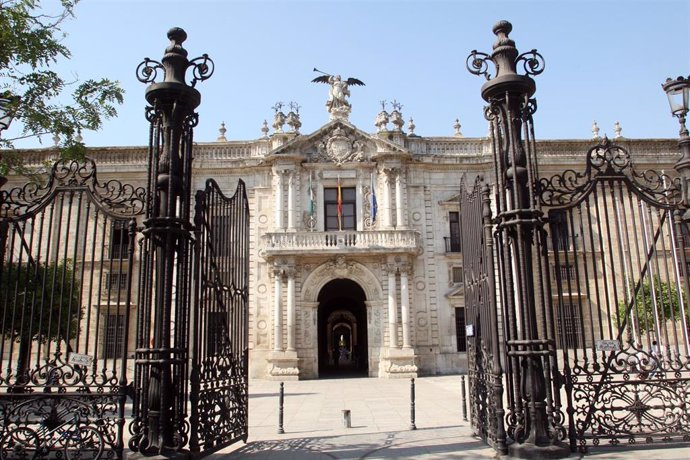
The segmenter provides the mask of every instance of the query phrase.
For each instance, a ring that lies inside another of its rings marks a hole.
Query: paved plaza
[[[249,438],[246,444],[238,443],[208,457],[212,459],[380,459],[384,458],[405,459],[471,459],[496,458],[495,451],[473,436],[468,421],[462,421],[461,376],[436,376],[416,379],[415,430],[410,430],[410,380],[363,378],[309,380],[285,382],[284,434],[278,434],[279,404],[279,381],[250,380],[250,399]],[[592,453],[585,458],[602,459],[690,459],[690,446],[682,449],[676,448],[601,449]],[[342,410],[351,410],[351,428],[344,427]],[[580,458],[577,453],[570,458]]]

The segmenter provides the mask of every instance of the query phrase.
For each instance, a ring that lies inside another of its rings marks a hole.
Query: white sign
[[[475,333],[473,324],[469,324],[465,326],[466,330],[466,336],[469,337],[474,337]]]
[[[92,364],[93,360],[93,357],[89,355],[83,354],[74,353],[70,353],[68,359],[68,363],[72,365],[88,366]]]
[[[596,340],[596,351],[620,351],[620,342],[617,340]]]

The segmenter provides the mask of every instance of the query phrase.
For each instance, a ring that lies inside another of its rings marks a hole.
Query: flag
[[[309,199],[310,199],[308,211],[308,214],[311,218],[314,214],[315,210],[315,203],[314,192],[312,184],[312,175],[310,172],[309,183]]]
[[[340,178],[338,175],[337,192],[337,214],[339,230],[342,230],[342,192],[341,187]]]
[[[375,191],[374,176],[372,172],[371,177],[371,186],[370,184],[371,190],[371,216],[372,222],[375,222],[377,214],[377,201]]]

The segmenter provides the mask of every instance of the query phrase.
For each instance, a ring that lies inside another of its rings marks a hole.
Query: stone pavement
[[[462,419],[460,376],[437,376],[416,378],[416,430],[410,430],[410,381],[369,378],[329,379],[285,382],[284,434],[277,434],[279,381],[250,380],[250,397],[249,438],[246,444],[238,443],[209,456],[212,460],[229,459],[379,459],[383,458],[466,459],[496,458],[495,451],[472,435],[469,423]],[[679,449],[618,448],[601,449],[586,456],[587,459],[690,459],[690,446]],[[351,410],[351,428],[344,427],[342,409]],[[577,453],[570,458],[581,458]]]

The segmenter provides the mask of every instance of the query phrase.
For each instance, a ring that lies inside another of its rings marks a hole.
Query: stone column
[[[399,229],[404,227],[403,216],[403,207],[402,186],[401,182],[402,178],[402,170],[396,170],[395,175],[395,188],[396,208],[396,223],[395,228]]]
[[[295,267],[290,267],[286,270],[287,280],[287,351],[295,351],[296,335],[296,320],[295,297],[295,277],[296,271]]]
[[[278,169],[275,173],[277,177],[277,182],[275,192],[275,230],[279,231],[284,229],[283,218],[283,171]]]
[[[389,348],[398,348],[397,331],[397,310],[396,293],[397,289],[396,284],[396,267],[391,265],[387,266],[388,278],[388,297],[389,343]]]
[[[288,219],[287,226],[289,231],[295,231],[295,190],[296,172],[291,170],[288,177]]]
[[[410,305],[408,281],[408,275],[410,270],[410,266],[400,266],[401,302],[402,325],[403,341],[403,348],[411,348],[410,312]]]
[[[273,270],[274,284],[274,351],[282,351],[282,307],[281,303],[282,289],[282,278],[283,270],[275,266]]]
[[[391,184],[391,171],[391,169],[384,170],[383,178],[384,178],[382,215],[382,224],[383,228],[391,228],[392,225],[391,220],[391,194],[390,190]]]

